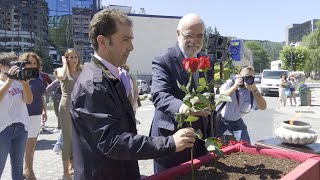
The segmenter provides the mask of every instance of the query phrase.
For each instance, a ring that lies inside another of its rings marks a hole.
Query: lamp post
[[[293,67],[292,56],[292,47],[296,45],[292,42],[290,44],[290,61],[291,71],[293,71]]]

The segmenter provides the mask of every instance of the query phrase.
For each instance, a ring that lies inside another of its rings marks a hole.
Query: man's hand
[[[235,82],[233,86],[235,86],[236,89],[238,89],[240,85],[243,85],[244,84],[243,79],[243,78],[238,75],[236,75],[236,77]]]
[[[257,88],[255,84],[256,83],[254,83],[250,85],[249,85],[245,83],[246,90],[247,88],[248,90],[253,92],[257,90]]]
[[[176,152],[178,152],[182,151],[187,148],[193,147],[193,143],[195,142],[195,138],[196,134],[194,130],[195,129],[189,128],[185,128],[178,130],[173,136],[173,137],[175,144],[176,148]]]
[[[186,105],[183,108],[182,113],[186,114],[187,115],[192,115],[200,117],[203,116],[201,117],[206,117],[210,115],[211,115],[212,111],[213,110],[209,107],[208,107],[205,109],[200,111],[194,112]]]
[[[205,117],[206,117],[210,115],[211,115],[212,111],[213,110],[209,107],[208,107],[205,109],[200,111],[194,112],[189,113],[192,115],[202,117],[200,116]]]

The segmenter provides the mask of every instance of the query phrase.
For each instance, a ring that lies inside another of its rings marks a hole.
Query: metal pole
[[[261,66],[261,62],[260,65],[260,73],[261,75],[261,70],[262,70]]]
[[[290,60],[291,70],[292,72],[292,46],[290,44]]]

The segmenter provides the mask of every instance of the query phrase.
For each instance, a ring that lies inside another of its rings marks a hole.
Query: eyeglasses
[[[198,40],[203,40],[204,38],[204,34],[199,34],[195,36],[196,35],[190,34],[183,34],[179,29],[179,31],[183,37],[187,40],[197,39]]]

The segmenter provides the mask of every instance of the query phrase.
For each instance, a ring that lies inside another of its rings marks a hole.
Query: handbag
[[[284,93],[286,97],[290,97],[291,96],[291,92],[289,87],[287,87],[284,92]]]

